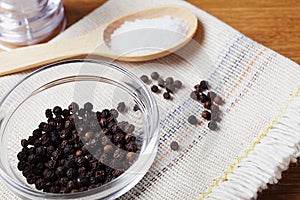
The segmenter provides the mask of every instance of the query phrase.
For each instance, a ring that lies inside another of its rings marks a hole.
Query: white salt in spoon
[[[114,20],[109,23],[105,26],[100,27],[82,36],[67,40],[57,42],[41,44],[15,49],[7,52],[0,53],[0,76],[33,68],[46,64],[75,56],[82,56],[90,54],[98,55],[118,60],[131,62],[146,61],[162,57],[171,53],[188,43],[192,38],[196,32],[198,24],[197,17],[187,8],[175,6],[162,6],[136,12]],[[126,21],[133,21],[136,19],[150,19],[163,17],[166,16],[170,16],[184,22],[188,27],[188,31],[185,38],[178,43],[166,49],[144,55],[120,55],[110,49],[109,45],[112,33],[122,25]]]

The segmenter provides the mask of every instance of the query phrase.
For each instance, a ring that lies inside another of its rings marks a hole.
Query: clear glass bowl
[[[34,72],[22,80],[9,91],[0,102],[0,144],[1,148],[0,165],[0,176],[6,184],[14,193],[22,198],[37,199],[113,199],[125,193],[136,184],[143,177],[150,167],[156,155],[158,145],[159,133],[159,115],[157,105],[155,99],[140,79],[128,71],[112,64],[94,60],[69,60],[49,65]],[[22,148],[20,142],[22,138],[28,138],[37,127],[41,121],[46,120],[45,115],[45,109],[52,108],[57,105],[65,108],[73,101],[78,103],[82,107],[85,102],[91,102],[94,106],[94,111],[100,111],[106,108],[116,108],[120,101],[126,102],[127,110],[124,114],[119,114],[118,121],[127,121],[135,125],[137,137],[143,142],[137,159],[132,166],[121,175],[112,181],[97,188],[83,192],[68,194],[58,194],[46,193],[35,189],[34,185],[29,185],[26,181],[22,174],[17,168],[18,159],[17,154]],[[140,111],[134,112],[132,109],[135,104],[138,104]]]

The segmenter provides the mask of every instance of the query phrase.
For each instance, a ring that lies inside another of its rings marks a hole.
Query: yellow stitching
[[[256,137],[257,139],[256,141],[252,142],[249,148],[245,150],[245,154],[237,158],[234,162],[234,163],[229,166],[229,170],[224,172],[223,175],[223,177],[221,177],[215,180],[215,182],[208,186],[207,192],[202,192],[202,194],[200,198],[197,200],[204,200],[204,198],[208,195],[212,193],[212,189],[217,186],[219,186],[219,182],[220,183],[227,180],[228,173],[229,174],[231,174],[236,166],[241,163],[242,159],[246,158],[250,152],[254,150],[255,146],[261,142],[261,138],[262,139],[267,136],[268,132],[273,128],[274,124],[278,122],[278,119],[282,117],[285,114],[290,103],[294,101],[295,97],[299,95],[300,91],[300,85],[299,85],[296,91],[297,92],[294,92],[284,106],[284,107],[279,110],[279,114],[271,121],[270,125],[267,126],[263,132]]]

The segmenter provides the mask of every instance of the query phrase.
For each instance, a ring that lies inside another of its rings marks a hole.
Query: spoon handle
[[[31,69],[42,65],[61,60],[73,56],[77,56],[85,54],[92,51],[95,45],[90,42],[89,37],[79,37],[77,38],[71,39],[63,41],[50,43],[41,44],[25,47],[20,48],[5,52],[0,53],[0,77],[7,74],[19,72],[25,70]]]

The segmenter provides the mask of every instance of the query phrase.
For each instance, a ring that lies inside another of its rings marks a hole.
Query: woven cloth
[[[275,183],[280,178],[280,174],[297,155],[299,139],[297,131],[300,127],[298,123],[294,122],[300,110],[298,95],[299,91],[300,69],[299,65],[250,39],[214,17],[187,2],[174,0],[110,0],[54,39],[56,41],[79,36],[115,18],[137,10],[167,4],[173,4],[187,7],[196,14],[199,20],[199,29],[194,41],[178,51],[166,57],[152,61],[140,63],[131,63],[115,62],[119,65],[128,69],[139,76],[144,74],[149,75],[154,71],[158,71],[164,78],[170,76],[183,81],[184,88],[175,93],[171,102],[163,99],[161,94],[155,95],[161,114],[161,131],[158,154],[150,170],[138,184],[120,198],[125,199],[195,199],[199,198],[218,199],[248,199],[255,198],[258,190],[266,187],[267,183]],[[221,122],[217,131],[212,131],[207,128],[207,122],[200,117],[204,107],[189,97],[194,85],[204,79],[208,81],[213,91],[217,92],[225,101],[224,105],[220,107],[222,111]],[[29,71],[0,78],[0,97],[26,75]],[[16,197],[0,181],[0,199],[15,199]],[[198,117],[202,123],[196,126],[189,124],[186,119],[192,114]],[[172,151],[169,144],[175,140],[180,144],[180,151]]]

